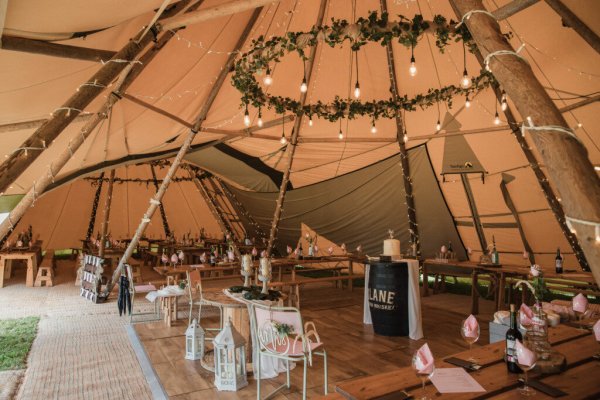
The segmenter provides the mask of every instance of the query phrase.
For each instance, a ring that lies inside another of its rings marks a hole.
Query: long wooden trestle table
[[[472,285],[471,288],[471,313],[475,315],[479,313],[479,294],[477,286],[479,276],[486,275],[491,281],[492,285],[492,289],[495,295],[496,310],[504,309],[506,283],[508,278],[521,279],[527,279],[529,275],[530,271],[529,267],[517,265],[483,266],[471,261],[463,261],[441,262],[429,259],[424,261],[422,270],[423,274],[422,289],[423,296],[429,296],[428,275],[440,275],[470,277]],[[566,272],[562,274],[557,274],[553,271],[544,271],[544,277],[547,279],[558,279],[566,281],[575,281],[595,285],[595,281],[591,273],[583,272]]]
[[[564,399],[600,399],[600,362],[593,357],[600,349],[600,345],[589,331],[562,325],[549,329],[549,340],[553,349],[565,355],[567,360],[567,370],[561,374],[542,376],[530,373],[530,379],[537,379],[568,394]],[[483,368],[470,374],[487,392],[479,393],[440,394],[430,382],[426,387],[427,395],[432,398],[441,399],[518,399],[522,398],[516,389],[522,385],[519,381],[520,375],[509,373],[503,360],[505,341],[474,348],[472,352],[466,351],[450,356],[465,360],[472,355]],[[355,379],[340,383],[336,387],[336,392],[324,397],[329,400],[339,399],[368,400],[389,395],[388,399],[394,399],[393,394],[404,390],[414,396],[422,396],[421,382],[410,365],[391,372]],[[436,358],[436,368],[450,368],[455,366],[445,362],[442,358]],[[551,399],[545,394],[538,391],[535,399]]]

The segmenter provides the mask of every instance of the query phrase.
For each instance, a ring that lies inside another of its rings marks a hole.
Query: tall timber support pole
[[[585,147],[568,127],[567,123],[560,112],[536,77],[527,62],[516,53],[502,34],[497,20],[487,14],[481,0],[450,0],[455,12],[466,24],[491,72],[513,102],[517,110],[524,119],[524,131],[530,135],[544,162],[551,180],[557,189],[561,198],[567,224],[575,231],[596,281],[600,284],[600,242],[595,239],[600,222],[600,179],[588,157]]]
[[[281,183],[279,195],[277,200],[271,227],[266,251],[268,255],[271,255],[276,238],[288,184],[290,179],[290,174],[293,162],[293,159],[298,142],[298,137],[303,117],[303,115],[299,115],[294,121],[294,125],[287,149],[288,157]],[[316,56],[317,47],[323,44],[317,44],[311,48],[310,54],[307,62],[305,78],[310,88],[311,78],[314,68],[314,60]],[[318,26],[322,25],[327,5],[327,0],[321,0],[316,25]],[[306,101],[308,90],[300,95],[300,104],[304,105]]]
[[[112,197],[114,185],[114,181],[116,170],[112,169],[110,172],[107,190],[105,202],[104,206],[104,210],[103,219],[101,227],[101,240],[98,253],[99,257],[103,258],[105,253],[107,236],[108,234],[108,229],[110,218],[110,211],[112,203]],[[102,180],[99,180],[99,186],[102,182]]]
[[[262,7],[254,10],[244,30],[240,36],[232,52],[229,56],[216,81],[212,87],[205,102],[188,134],[185,138],[181,148],[172,162],[156,194],[150,200],[150,204],[147,210],[144,214],[138,227],[132,239],[119,262],[119,266],[115,270],[111,280],[106,286],[103,296],[105,299],[109,295],[120,276],[126,263],[133,254],[151,219],[160,204],[163,197],[184,156],[189,149],[196,135],[201,128],[219,92],[223,85],[239,51],[247,40],[256,21],[262,10]]]

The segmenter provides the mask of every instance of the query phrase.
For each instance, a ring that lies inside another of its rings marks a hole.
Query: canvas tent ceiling
[[[494,235],[500,249],[515,256],[523,250],[516,228],[497,228],[498,224],[514,222],[499,190],[500,173],[508,172],[517,178],[508,185],[534,251],[546,262],[557,247],[569,248],[514,137],[507,129],[464,136],[489,174],[485,184],[474,178],[471,183],[488,240]],[[189,121],[195,116],[249,17],[249,11],[189,26],[162,49],[157,57],[128,90],[130,94]],[[503,31],[512,33],[511,42],[516,49],[523,42],[528,43],[522,53],[558,107],[563,107],[600,92],[600,56],[572,30],[562,27],[560,19],[543,1],[500,23]],[[151,18],[160,1],[124,5],[113,0],[86,2],[30,0],[9,3],[5,28],[49,34],[101,30],[84,38],[67,40],[62,43],[117,51]],[[0,50],[0,125],[43,118],[58,107],[102,65],[97,63]],[[181,144],[186,128],[127,100],[121,100],[113,109],[111,118],[96,130],[61,172],[59,178],[111,161],[175,150]],[[397,154],[397,143],[338,143],[301,143],[296,151],[291,178],[292,187],[300,188],[360,169]],[[462,47],[454,43],[442,54],[437,51],[431,38],[425,36],[415,50],[419,74],[411,79],[407,71],[409,51],[394,43],[400,92],[409,96],[458,81],[462,72]],[[348,95],[355,80],[349,67],[350,49],[321,46],[317,52],[315,76],[308,93],[309,100],[330,100],[336,95]],[[251,33],[251,39],[263,35],[281,35],[288,31],[307,30],[315,23],[318,6],[318,0],[284,0],[265,7]],[[410,148],[425,143],[436,175],[441,179],[445,126],[438,138],[418,139],[434,134],[438,110],[434,107],[405,115]],[[366,98],[388,98],[389,82],[384,51],[379,45],[369,44],[359,54],[361,90]],[[570,125],[584,124],[575,132],[588,150],[591,162],[600,166],[600,115],[597,102],[564,114]],[[232,86],[224,85],[203,126],[218,129],[243,130],[240,95]],[[462,99],[456,99],[450,111],[464,130],[492,128],[495,101],[491,92],[483,92],[475,98],[470,109],[464,109]],[[459,180],[440,184],[453,218],[459,221],[458,230],[466,246],[478,251],[479,246],[474,227],[468,225],[471,216],[462,185]],[[16,180],[7,194],[24,193],[82,126],[81,122],[72,125]],[[258,158],[280,173],[284,167],[282,145],[276,140],[238,138],[226,140],[228,145],[246,155]],[[288,55],[274,67],[272,93],[291,96],[297,94],[303,66],[296,55]],[[435,12],[451,18],[455,16],[447,1],[389,1],[390,15],[423,13],[429,19]],[[564,0],[566,4],[599,34],[600,8],[594,1]],[[15,151],[34,129],[10,130],[0,128],[0,147],[5,155]],[[338,125],[317,120],[311,128],[304,120],[299,137],[311,138],[336,137]],[[352,1],[329,0],[325,18],[352,18]],[[369,136],[369,119],[360,119],[350,122],[344,120],[342,127],[347,138]],[[377,137],[395,138],[396,133],[393,121],[379,121]],[[380,8],[378,0],[357,1],[356,14],[360,16]],[[194,144],[211,144],[222,139],[222,134],[200,133]],[[222,170],[224,179],[232,178],[231,164],[223,160],[222,166],[212,165],[206,169]],[[473,74],[479,70],[478,62],[469,54],[466,67]],[[276,139],[281,135],[281,125],[260,132]],[[491,11],[509,1],[485,0],[484,5]],[[101,96],[85,110],[93,113],[105,99]],[[266,180],[251,189],[273,191]],[[213,6],[222,2],[215,0],[206,0],[200,8]],[[263,110],[265,121],[277,118],[273,112]],[[290,132],[293,123],[286,123],[285,131]],[[252,119],[256,121],[256,111],[252,110]]]

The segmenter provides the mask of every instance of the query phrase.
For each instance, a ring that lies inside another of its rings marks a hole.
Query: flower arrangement
[[[533,277],[532,282],[532,286],[534,291],[534,295],[537,301],[543,301],[548,294],[548,290],[544,280],[543,271],[539,265],[533,264],[530,268],[530,273]]]

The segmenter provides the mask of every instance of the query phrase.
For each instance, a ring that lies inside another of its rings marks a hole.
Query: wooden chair
[[[290,388],[290,361],[303,363],[303,378],[302,399],[306,400],[307,378],[307,368],[312,365],[313,354],[322,356],[324,361],[324,392],[327,396],[328,373],[327,366],[327,355],[313,322],[303,323],[300,311],[292,307],[272,307],[252,303],[250,307],[251,326],[256,357],[255,377],[257,381],[257,399],[261,400],[261,355],[286,361],[286,383],[277,388],[266,397],[269,398],[279,391],[285,388]],[[292,328],[290,333],[283,333],[276,327],[284,324]]]
[[[130,323],[135,323],[134,316],[153,315],[154,318],[147,320],[142,321],[145,322],[156,321],[161,320],[160,313],[159,301],[158,300],[154,302],[154,312],[135,312],[135,295],[139,293],[140,294],[146,294],[152,291],[156,291],[156,287],[151,284],[143,285],[145,284],[136,285],[133,270],[131,265],[125,264],[126,271],[129,282],[129,287],[131,302],[132,311],[130,315]]]
[[[202,293],[202,278],[199,270],[186,271],[188,295],[189,297],[189,325],[192,322],[193,310],[194,305],[198,305],[198,324],[201,325],[203,307],[210,307],[217,308],[219,313],[219,322],[217,328],[202,327],[206,331],[221,331],[223,327],[223,310],[221,307],[217,307],[212,304],[209,304],[204,301]]]

